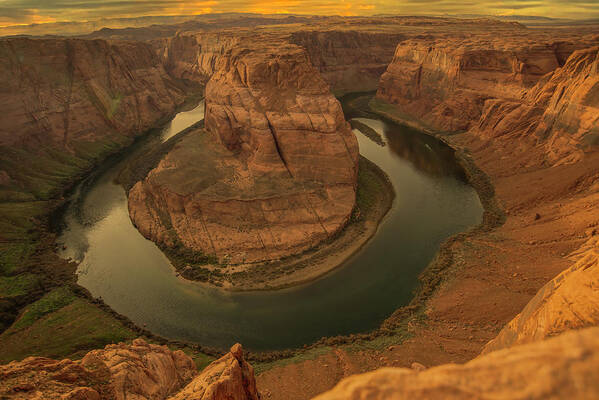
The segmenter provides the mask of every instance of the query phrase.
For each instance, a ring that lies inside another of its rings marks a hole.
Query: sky
[[[0,0],[0,26],[15,25],[34,23],[72,21],[89,21],[109,17],[134,17],[152,15],[184,15],[225,12],[286,13],[324,15],[362,15],[385,14],[420,15],[467,14],[504,15],[521,15],[555,17],[579,19],[599,18],[599,0],[466,0],[326,0],[204,0],[185,1],[177,0]]]

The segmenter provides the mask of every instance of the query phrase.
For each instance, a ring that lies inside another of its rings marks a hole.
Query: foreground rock
[[[567,330],[576,329],[599,325],[599,238],[593,237],[580,249],[571,256],[576,263],[571,267],[546,284],[517,316],[503,328],[499,335],[485,346],[483,353],[540,340],[557,335]]]
[[[95,350],[85,355],[81,361],[72,361],[68,359],[60,361],[38,357],[31,357],[22,361],[0,366],[0,397],[5,398],[30,399],[61,399],[82,400],[117,399],[161,400],[167,398],[175,400],[218,400],[222,399],[249,400],[258,399],[252,367],[243,359],[243,352],[240,344],[232,347],[231,352],[211,364],[198,375],[192,359],[179,350],[171,351],[165,346],[149,344],[141,339],[135,339],[131,345],[122,344],[110,345],[101,350]]]
[[[493,398],[526,399],[591,398],[599,397],[599,382],[596,378],[597,368],[599,364],[599,328],[591,328],[576,332],[570,332],[549,340],[495,352],[478,358],[463,365],[444,365],[419,372],[403,368],[387,368],[345,379],[332,390],[317,397],[318,400],[355,399],[431,399],[435,398],[450,399],[470,399]]]
[[[206,87],[206,131],[198,131],[185,138],[150,172],[145,180],[136,184],[129,193],[129,207],[131,218],[144,236],[168,246],[180,244],[194,251],[215,256],[220,262],[247,263],[278,259],[304,251],[333,236],[347,224],[355,203],[358,154],[357,142],[344,118],[339,102],[330,94],[328,86],[309,62],[305,51],[299,47],[276,40],[263,40],[258,49],[251,46],[236,47],[218,58],[220,65]]]
[[[168,399],[171,400],[258,400],[260,397],[257,392],[254,372],[252,366],[243,359],[243,353],[241,345],[235,344],[227,355],[212,363],[202,371],[202,373],[176,395]]]

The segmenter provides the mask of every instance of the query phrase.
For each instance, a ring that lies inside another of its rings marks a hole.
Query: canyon
[[[259,398],[285,399],[378,398],[483,397],[556,398],[597,395],[598,247],[599,154],[597,150],[599,59],[597,26],[529,29],[517,23],[443,18],[332,18],[297,26],[271,26],[215,32],[177,32],[175,36],[139,42],[69,39],[0,39],[5,80],[0,99],[5,111],[0,124],[0,142],[6,151],[1,159],[0,186],[6,207],[55,198],[59,188],[106,154],[121,147],[171,113],[200,85],[205,85],[206,122],[177,142],[129,192],[129,212],[143,235],[168,247],[178,243],[202,253],[215,255],[219,262],[241,263],[276,259],[300,252],[335,235],[347,224],[355,204],[358,157],[357,145],[334,94],[354,90],[378,90],[369,103],[370,111],[435,134],[455,149],[487,207],[482,226],[447,242],[440,254],[450,254],[450,263],[435,270],[437,280],[424,302],[399,310],[382,325],[400,334],[362,338],[299,351],[293,359],[261,365],[255,376],[238,345],[199,373],[187,355],[138,339],[127,344],[85,343],[78,350],[109,346],[79,355],[81,361],[29,358],[0,367],[2,395],[18,398],[124,398],[130,394],[142,398]],[[39,257],[39,252],[11,252],[29,227],[5,210],[8,222],[2,232],[4,253]],[[11,280],[30,272],[6,267],[17,262],[5,257],[2,265]],[[54,177],[42,176],[49,162],[62,167]],[[36,209],[34,220],[47,210]],[[13,316],[17,321],[32,310]],[[538,383],[529,386],[531,373]],[[134,330],[123,341],[138,336]]]

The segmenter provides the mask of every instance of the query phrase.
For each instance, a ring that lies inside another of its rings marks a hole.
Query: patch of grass
[[[0,277],[0,298],[16,297],[17,296],[25,295],[40,285],[40,277],[34,274],[26,273],[21,275],[6,277]]]
[[[87,351],[110,344],[133,339],[138,335],[108,313],[84,299],[75,296],[66,288],[61,288],[51,292],[43,298],[27,307],[24,316],[27,322],[23,323],[21,319],[0,336],[0,361],[4,363],[34,355],[59,358],[81,355]]]
[[[380,204],[381,200],[381,192],[389,190],[390,185],[386,188],[381,180],[383,178],[388,180],[388,177],[371,162],[363,157],[360,157],[358,175],[358,184],[356,194],[356,207],[352,216],[352,221],[357,221],[372,212],[372,210]]]
[[[66,306],[75,300],[75,297],[69,288],[63,286],[53,290],[37,301],[29,305],[18,320],[13,325],[8,331],[17,331],[30,326],[36,321],[46,315]]]
[[[207,367],[211,363],[217,359],[216,357],[202,353],[188,347],[178,348],[180,347],[172,347],[171,345],[171,350],[181,350],[190,357],[192,358],[199,372],[200,371]]]
[[[320,346],[299,353],[291,357],[267,362],[250,362],[254,368],[256,375],[263,373],[271,369],[285,366],[291,364],[303,362],[303,361],[314,360],[332,350],[332,347],[326,346]]]

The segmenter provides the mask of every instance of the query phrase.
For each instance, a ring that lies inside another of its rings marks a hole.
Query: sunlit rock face
[[[243,351],[240,344],[236,344],[231,348],[229,353],[207,366],[204,370],[177,394],[168,400],[259,400],[260,396],[257,390],[253,367],[243,358]]]
[[[585,46],[585,41],[548,42],[546,38],[535,43],[534,34],[522,32],[506,38],[481,36],[427,39],[414,39],[403,42],[398,45],[392,62],[381,79],[377,95],[381,99],[397,105],[399,110],[412,117],[423,121],[438,130],[451,131],[467,130],[477,123],[488,99],[513,99],[521,97],[523,91],[532,87],[546,74],[561,66],[572,52]]]
[[[337,233],[348,221],[354,206],[357,176],[358,146],[339,104],[329,91],[329,87],[309,61],[306,53],[301,47],[264,36],[258,44],[249,43],[234,48],[217,58],[215,72],[206,86],[205,131],[194,132],[173,149],[145,179],[134,186],[129,195],[129,207],[132,220],[145,236],[166,245],[181,243],[188,248],[216,256],[219,260],[234,263],[254,262],[277,259],[308,249]]]
[[[594,47],[575,52],[568,58],[563,66],[541,78],[536,85],[527,91],[518,100],[490,100],[486,102],[482,116],[474,131],[485,138],[495,138],[516,139],[520,137],[529,137],[545,148],[549,162],[555,165],[579,161],[585,150],[599,144],[599,48]]]
[[[584,330],[566,333],[556,338],[491,353],[477,358],[463,365],[447,364],[421,371],[412,370],[404,368],[385,368],[372,372],[343,379],[334,389],[314,398],[318,400],[379,399],[450,399],[513,398],[523,399],[572,398],[594,398],[599,396],[599,382],[596,378],[597,365],[599,365],[599,328],[589,328]]]
[[[79,362],[66,359],[60,361],[41,357],[31,357],[0,366],[0,395],[4,398],[53,400],[57,399],[72,400],[123,400],[127,399],[162,400],[259,400],[252,366],[243,357],[243,350],[239,344],[234,345],[229,352],[209,365],[199,373],[192,359],[180,350],[172,351],[166,347],[148,343],[141,339],[136,339],[130,344],[120,343],[107,346],[103,349],[90,351]]]
[[[543,286],[535,296],[519,314],[503,328],[499,335],[484,347],[483,353],[489,352],[521,344],[542,340],[546,338],[558,335],[568,330],[577,329],[599,325],[599,238],[593,236],[578,250],[571,255],[574,265]]]

